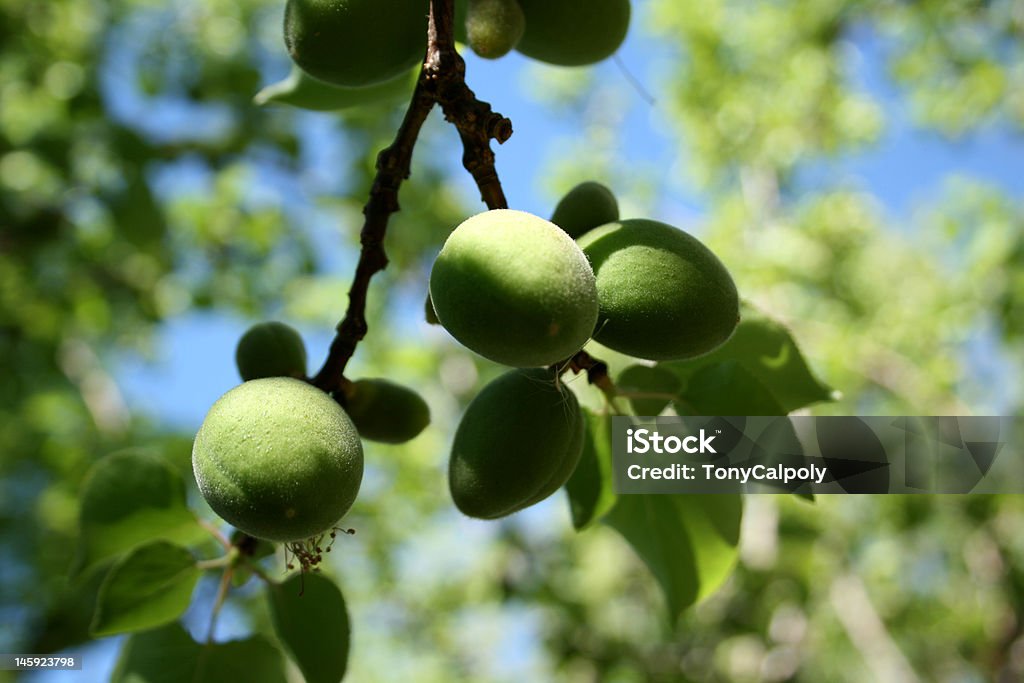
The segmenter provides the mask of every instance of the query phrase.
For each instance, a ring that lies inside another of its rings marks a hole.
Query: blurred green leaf
[[[586,422],[584,448],[579,462],[573,474],[566,484],[573,525],[580,532],[600,519],[614,506],[616,497],[613,489],[611,443],[611,417],[607,415],[597,415],[584,408],[583,412]]]
[[[116,667],[111,679],[112,683],[217,683],[236,681],[248,683],[286,683],[283,656],[266,638],[254,636],[247,639],[222,643],[199,644],[176,623],[162,628],[134,635],[125,641]]]
[[[721,385],[724,390],[731,384],[738,388],[747,382],[746,373],[759,381],[775,400],[781,413],[742,411],[736,408],[724,409],[730,403],[715,401],[715,405],[724,406],[717,411],[702,414],[785,414],[812,404],[832,399],[832,390],[813,375],[790,332],[783,326],[749,307],[743,307],[741,321],[733,335],[725,344],[708,354],[692,360],[660,363],[658,367],[670,369],[687,385],[683,396],[711,394],[698,388],[691,391],[689,384],[701,370],[711,365],[732,361],[744,369],[746,374],[736,369],[723,370],[721,376],[707,375],[696,377],[696,382]],[[765,404],[762,399],[749,401],[753,405]],[[737,401],[742,398],[741,394],[735,394]]]
[[[743,499],[738,495],[653,495],[623,495],[606,518],[606,523],[620,533],[633,548],[648,567],[662,588],[672,623],[687,608],[705,598],[717,589],[731,572],[736,559]]]
[[[616,388],[620,394],[636,394],[628,398],[636,415],[647,416],[658,416],[682,387],[682,381],[672,372],[665,368],[640,365],[633,365],[624,369],[616,380]],[[647,394],[653,396],[640,396]]]
[[[201,573],[192,554],[185,548],[163,541],[157,541],[137,548],[113,566],[100,589],[95,616],[90,630],[93,635],[98,637],[153,628],[177,619],[188,607],[193,591]]]
[[[301,572],[282,584],[270,586],[268,590],[271,617],[276,633],[303,673],[308,683],[336,683],[342,680],[346,671],[350,642],[350,622],[342,592],[335,583],[321,574]]]
[[[188,544],[202,540],[207,535],[186,505],[185,486],[181,477],[169,464],[158,458],[136,451],[125,451],[109,455],[96,463],[87,475],[83,485],[80,515],[80,540],[74,571],[81,572],[119,555],[144,542],[160,539]]]

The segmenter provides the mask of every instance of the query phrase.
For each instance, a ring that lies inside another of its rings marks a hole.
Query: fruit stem
[[[390,215],[399,210],[398,194],[401,184],[410,174],[412,155],[422,126],[434,104],[440,104],[446,119],[458,129],[463,146],[463,165],[472,175],[488,208],[508,208],[495,166],[495,158],[489,143],[492,138],[503,144],[512,135],[512,124],[508,119],[492,110],[490,105],[477,99],[465,82],[465,63],[454,47],[454,0],[430,0],[427,47],[423,65],[411,100],[393,143],[378,154],[376,174],[364,212],[364,223],[361,232],[361,251],[350,290],[348,307],[330,347],[327,360],[310,382],[328,393],[343,385],[345,367],[369,329],[365,317],[367,294],[371,277],[386,267],[388,262],[383,243]]]

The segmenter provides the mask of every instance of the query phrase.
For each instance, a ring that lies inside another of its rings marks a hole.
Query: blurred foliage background
[[[275,316],[308,331],[316,364],[343,309],[375,153],[390,140],[402,112],[390,107],[332,115],[253,107],[252,94],[287,71],[279,1],[68,0],[46,3],[0,0],[0,652],[79,651],[109,665],[115,643],[83,644],[93,586],[69,583],[81,476],[98,457],[127,446],[144,446],[190,472],[190,439],[210,401],[231,386],[233,345],[214,345],[200,334],[166,336],[180,320],[219,318],[240,333],[249,321]],[[730,267],[745,298],[789,325],[818,374],[842,393],[838,401],[811,409],[815,414],[1020,414],[1024,336],[1024,195],[971,172],[944,179],[909,210],[899,211],[847,161],[902,136],[920,136],[941,147],[994,135],[1012,150],[1024,127],[1024,5],[1015,0],[774,0],[640,0],[622,59],[579,72],[508,59],[518,89],[505,87],[494,66],[470,59],[468,78],[519,130],[497,157],[513,207],[544,213],[575,182],[596,177],[617,190],[627,214],[662,219],[701,235]],[[482,207],[459,167],[458,137],[435,115],[426,130],[386,244],[393,263],[371,288],[371,333],[357,354],[354,376],[387,376],[415,387],[431,402],[435,424],[407,447],[368,446],[368,471],[360,499],[345,523],[360,532],[339,542],[330,570],[345,590],[354,622],[351,681],[1017,681],[1024,675],[1024,499],[1013,497],[821,497],[815,505],[773,496],[748,497],[737,570],[720,591],[670,627],[654,583],[626,544],[604,527],[573,535],[563,494],[500,524],[466,521],[452,509],[445,485],[446,448],[463,405],[498,368],[472,356],[420,319],[429,263],[449,230]],[[172,353],[224,368],[216,380],[183,392],[151,381],[141,401],[125,369],[157,362]],[[217,636],[234,637],[266,623],[265,608],[251,585],[232,600]],[[1006,176],[1024,178],[1024,158],[998,154],[986,159]],[[654,162],[634,141],[643,129],[676,161]],[[185,405],[191,418],[165,420],[160,401]],[[199,634],[208,615],[196,609],[185,620]],[[884,85],[866,81],[864,62],[885,75]],[[928,170],[904,158],[893,173]]]

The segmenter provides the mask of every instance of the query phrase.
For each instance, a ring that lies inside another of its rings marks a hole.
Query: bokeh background
[[[283,319],[303,331],[315,372],[343,311],[375,155],[398,127],[400,104],[328,115],[252,105],[253,93],[289,72],[281,34],[282,0],[68,0],[46,3],[0,0],[0,652],[70,651],[85,654],[85,672],[24,676],[29,681],[105,680],[114,666],[119,640],[85,640],[91,586],[68,583],[82,474],[101,456],[129,445],[160,453],[190,477],[190,440],[211,402],[236,383],[234,341],[256,319]],[[467,56],[469,86],[515,122],[514,138],[498,150],[498,168],[512,207],[548,216],[560,195],[581,180],[599,179],[617,192],[625,216],[661,219],[701,236],[732,270],[744,297],[789,326],[815,372],[841,394],[812,414],[1020,414],[1024,397],[1024,4],[1016,0],[773,0],[637,0],[628,41],[615,58],[589,69],[559,69],[513,55],[493,63]],[[1024,500],[1015,496],[822,497],[814,504],[779,496],[748,496],[736,571],[716,594],[669,625],[656,584],[625,542],[606,527],[574,534],[563,494],[502,522],[467,521],[452,508],[445,485],[447,446],[464,404],[499,368],[471,354],[421,318],[429,265],[449,230],[483,208],[461,162],[458,136],[435,112],[425,130],[386,241],[392,264],[371,288],[371,331],[351,366],[353,376],[386,376],[416,388],[432,405],[434,424],[406,447],[368,445],[364,490],[346,522],[360,533],[339,540],[329,569],[346,593],[354,625],[350,681],[1016,681],[1024,678]],[[265,626],[267,615],[257,586],[247,586],[230,600],[216,637],[232,638]],[[185,622],[202,635],[216,586],[211,578]]]

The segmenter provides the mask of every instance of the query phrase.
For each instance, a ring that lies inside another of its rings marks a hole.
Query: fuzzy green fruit
[[[242,531],[257,538],[282,542],[300,541],[328,531],[349,510],[358,493],[363,472],[363,450],[356,428],[340,406],[322,391],[300,380],[278,377],[249,381],[227,392],[212,406],[195,438],[192,455],[195,478],[204,497],[217,514]]]
[[[493,519],[506,516],[547,498],[569,479],[579,461],[584,439],[584,424],[578,403],[572,392],[556,382],[556,376],[547,369],[512,370],[487,385],[470,404],[458,427],[453,444],[449,467],[449,486],[455,505],[466,515],[483,519]]]
[[[429,1],[422,0],[288,0],[285,11],[284,32],[287,49],[294,62],[311,76],[338,86],[349,87],[363,87],[394,79],[424,59]]]
[[[302,338],[295,329],[281,322],[271,321],[256,324],[248,329],[240,339],[236,348],[235,359],[241,378],[245,381],[267,377],[288,377],[303,378],[306,374],[307,354]]]
[[[593,228],[619,220],[619,208],[616,198],[608,187],[593,181],[587,181],[578,185],[568,192],[559,202],[550,220],[560,227],[572,237],[577,238]]]
[[[398,444],[411,440],[423,431],[430,423],[430,412],[427,403],[415,392],[403,386],[384,379],[362,379],[352,383],[345,393],[345,403],[346,411],[362,438],[380,442]]]
[[[629,0],[519,0],[525,17],[526,29],[516,49],[527,56],[551,64],[565,66],[578,66],[592,64],[607,58],[615,52],[625,39],[628,29],[631,11]]]
[[[550,365],[570,357],[582,347],[593,331],[597,316],[597,294],[593,273],[582,251],[566,233],[550,222],[527,213],[513,210],[494,210],[471,217],[452,232],[434,263],[430,279],[430,295],[438,320],[455,338],[470,349],[491,360],[515,367]]]
[[[424,306],[424,316],[427,323],[431,325],[438,325],[441,323],[438,319],[431,299],[428,292],[428,294],[425,299]]]
[[[316,111],[335,111],[357,106],[369,106],[406,100],[411,96],[419,70],[413,69],[408,73],[378,84],[357,88],[346,88],[332,85],[308,75],[294,64],[290,73],[285,79],[264,87],[254,98],[254,103],[261,106],[269,104],[288,104],[299,108]]]
[[[495,59],[503,56],[509,52],[517,45],[523,34],[525,27],[524,13],[516,0],[468,0],[466,26],[468,46],[479,56],[490,59]]]
[[[676,228],[653,220],[631,219],[599,227],[583,235],[579,241],[596,274],[601,315],[593,338],[608,347],[634,357],[655,360],[685,359],[707,353],[727,340],[736,327],[739,317],[739,298],[731,276],[718,258],[697,239]]]

